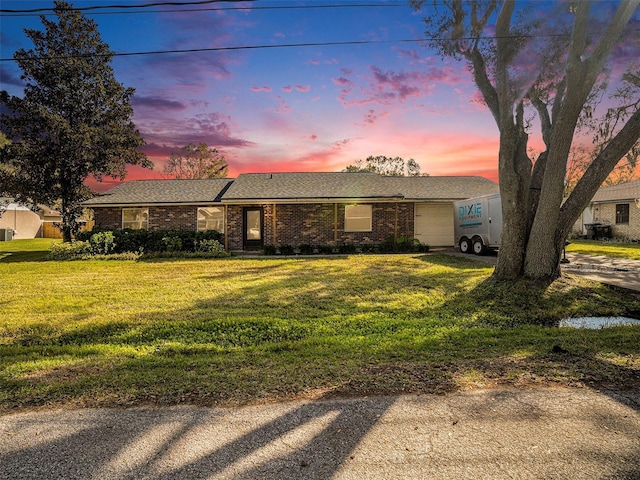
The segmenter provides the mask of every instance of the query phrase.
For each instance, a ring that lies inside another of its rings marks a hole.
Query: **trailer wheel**
[[[468,238],[464,237],[460,240],[459,244],[459,248],[462,253],[470,253],[472,247],[471,242]]]
[[[486,247],[484,243],[481,238],[475,238],[473,242],[473,250],[474,254],[479,255],[484,255],[486,252]]]

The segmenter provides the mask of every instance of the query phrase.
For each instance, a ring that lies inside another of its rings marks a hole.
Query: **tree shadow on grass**
[[[12,252],[8,251],[0,252],[0,263],[15,263],[34,262],[38,262],[47,261],[47,257],[50,251],[39,251],[20,251]]]
[[[391,259],[359,270],[357,283],[352,275],[341,275],[342,263],[321,266],[303,263],[265,283],[260,283],[260,266],[244,265],[241,274],[257,282],[244,282],[233,292],[219,292],[183,308],[124,317],[108,325],[85,324],[60,335],[48,331],[34,332],[16,343],[16,351],[49,357],[69,355],[69,346],[96,347],[96,357],[106,344],[150,350],[139,356],[118,355],[96,368],[91,364],[60,365],[50,376],[4,383],[4,391],[23,388],[30,382],[52,386],[61,392],[55,403],[78,396],[88,405],[101,405],[90,397],[103,394],[102,385],[115,385],[105,405],[122,393],[122,403],[172,405],[185,402],[201,405],[256,402],[265,399],[288,399],[306,395],[309,389],[329,392],[320,399],[410,393],[450,393],[461,389],[499,386],[522,387],[557,385],[590,388],[640,412],[640,381],[637,357],[640,347],[640,327],[584,332],[550,327],[557,319],[549,315],[550,305],[559,304],[563,311],[582,312],[581,290],[569,284],[556,290],[543,285],[513,285],[498,289],[487,279],[470,288],[465,282],[479,267],[463,259],[452,268],[450,260],[435,258],[420,259],[451,269],[430,277],[416,269],[397,276]],[[298,477],[332,478],[394,400],[384,400],[379,410],[367,411],[362,400],[353,400],[336,405],[315,401],[296,406],[277,416],[255,424],[216,447],[171,466],[165,478],[183,478],[215,473],[224,478]],[[113,430],[120,440],[116,447],[100,437],[98,427],[85,425],[81,432],[52,441],[47,447],[76,461],[62,462],[56,468],[76,468],[78,478],[98,478],[93,472],[109,472],[126,455],[126,447],[144,441],[157,427],[150,423],[141,430]],[[179,429],[167,420],[163,424],[171,433],[146,461],[132,466],[123,475],[135,478],[152,466],[162,464],[173,448],[181,448],[191,432],[210,418],[195,412]],[[398,288],[427,296],[432,291],[454,292],[442,303],[417,307],[386,300]],[[48,458],[44,447],[25,447],[0,458],[1,464],[29,466],[33,458]],[[289,436],[301,435],[301,424],[312,427],[301,447],[287,447]],[[97,468],[72,448],[85,443],[91,445]],[[321,464],[314,466],[312,453],[320,450],[327,456]],[[523,302],[520,293],[538,288],[529,303]],[[439,325],[427,325],[420,315],[436,317]],[[604,310],[608,306],[605,286],[600,293]],[[276,377],[276,383],[263,383],[267,376]],[[61,477],[73,478],[73,473],[65,469]],[[99,425],[101,429],[112,420],[104,418]],[[353,430],[346,438],[337,433]],[[374,303],[370,292],[380,297]],[[436,316],[446,310],[447,318]],[[214,274],[214,281],[225,281]]]

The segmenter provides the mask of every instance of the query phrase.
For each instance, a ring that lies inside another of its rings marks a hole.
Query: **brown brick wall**
[[[393,236],[413,238],[414,226],[414,203],[394,203],[372,204],[372,232],[344,232],[344,218],[345,204],[323,204],[261,204],[241,206],[234,205],[228,206],[227,216],[228,250],[242,250],[243,226],[243,208],[248,207],[262,207],[264,212],[264,243],[272,245],[288,245],[297,246],[305,244],[318,245],[334,245],[337,237],[337,244],[366,244],[381,243]]]
[[[196,230],[197,226],[197,206],[169,206],[167,207],[149,207],[149,229],[154,230],[167,230],[171,229],[190,230]]]
[[[109,229],[113,230],[122,228],[122,208],[111,207],[107,208],[93,208],[94,216],[95,228],[102,229]]]
[[[227,248],[232,251],[243,250],[243,212],[245,207],[262,207],[264,214],[264,243],[274,245],[288,245],[297,246],[305,244],[318,245],[334,245],[337,236],[337,245],[346,244],[366,244],[381,243],[394,236],[412,239],[414,230],[414,203],[388,203],[372,204],[372,232],[344,232],[344,204],[326,204],[279,204],[231,205],[227,206],[226,233],[228,239]],[[197,206],[151,207],[149,207],[149,229],[176,229],[195,230],[197,222]],[[95,208],[94,213],[96,228],[119,229],[122,224],[122,208]]]
[[[172,229],[189,230],[197,230],[197,206],[150,206],[143,208],[148,208],[149,212],[149,229],[154,230],[168,230]],[[122,207],[109,207],[107,208],[93,208],[94,214],[95,228],[104,229],[122,229]]]

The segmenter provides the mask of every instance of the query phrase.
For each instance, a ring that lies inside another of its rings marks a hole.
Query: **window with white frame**
[[[148,208],[124,208],[122,211],[122,229],[148,229],[149,219],[149,213]]]
[[[215,230],[220,233],[224,233],[224,207],[199,207],[197,214],[197,229],[200,231],[211,230]]]
[[[372,205],[345,205],[345,231],[350,232],[368,232],[372,231]]]

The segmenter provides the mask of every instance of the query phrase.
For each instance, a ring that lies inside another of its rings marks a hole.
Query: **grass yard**
[[[622,244],[609,242],[588,240],[571,240],[571,244],[567,246],[566,250],[567,252],[623,258],[626,258],[640,260],[640,244]]]
[[[433,254],[340,256],[324,258],[121,261],[45,261],[49,240],[0,242],[0,277],[4,286],[0,303],[0,411],[43,406],[97,406],[192,403],[204,405],[231,405],[286,398],[447,391],[505,384],[519,386],[542,384],[583,385],[608,389],[638,387],[640,372],[640,327],[621,327],[602,330],[578,330],[552,327],[562,317],[598,314],[640,316],[640,301],[631,294],[570,276],[548,285],[525,283],[496,284],[490,279],[491,269],[470,259]]]

